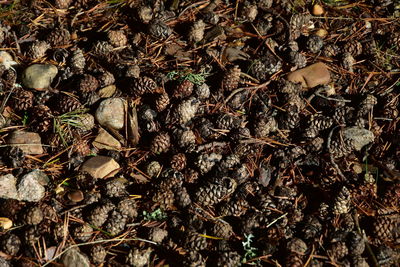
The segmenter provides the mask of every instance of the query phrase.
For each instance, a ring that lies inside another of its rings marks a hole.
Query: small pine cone
[[[195,21],[193,25],[191,26],[189,34],[189,40],[192,42],[199,42],[203,40],[206,24],[201,19],[196,21]]]
[[[250,68],[250,72],[254,77],[262,82],[266,81],[268,79],[268,75],[271,75],[279,71],[282,67],[282,62],[274,56],[273,55],[269,55],[260,59],[254,60]]]
[[[352,120],[353,115],[354,111],[354,108],[347,106],[342,106],[344,107],[339,107],[335,109],[333,116],[334,121],[339,124],[345,124]]]
[[[57,29],[53,29],[52,32],[48,35],[47,40],[52,46],[53,47],[58,46],[62,46],[67,45],[70,41],[71,37],[70,33],[67,29],[63,29],[55,28]]]
[[[303,259],[304,258],[300,255],[295,253],[291,253],[287,255],[285,261],[285,266],[290,267],[300,267],[304,266]]]
[[[189,129],[181,131],[178,131],[176,134],[174,131],[174,136],[176,137],[178,145],[182,148],[188,148],[195,145],[196,141],[196,137],[193,131]]]
[[[219,255],[217,263],[217,266],[232,267],[240,266],[241,264],[241,256],[235,251],[224,251]]]
[[[340,49],[338,45],[334,44],[329,44],[325,46],[324,45],[323,54],[324,56],[329,58],[337,56],[340,52]]]
[[[249,4],[249,2],[245,2],[245,3],[241,10],[240,11],[240,16],[244,19],[249,22],[253,22],[256,18],[258,13],[257,5],[253,4]]]
[[[75,110],[80,109],[82,108],[82,104],[80,103],[78,99],[75,98],[64,94],[60,96],[58,100],[58,106],[62,114],[74,111]]]
[[[23,111],[28,109],[32,107],[33,105],[33,93],[29,91],[21,89],[19,89],[14,93],[13,100],[13,108],[18,111]]]
[[[308,138],[316,138],[320,131],[330,128],[333,124],[333,119],[327,117],[320,114],[315,114],[311,116],[308,127],[305,130],[305,131],[303,135]]]
[[[313,238],[315,238],[320,234],[322,230],[322,226],[318,219],[316,217],[312,216],[307,216],[304,220],[304,226],[301,230],[303,234],[304,238],[304,239],[309,240]]]
[[[77,120],[79,126],[79,130],[86,132],[91,130],[94,128],[95,124],[94,120],[94,116],[90,114],[86,113],[85,114],[81,114],[76,120]]]
[[[232,236],[233,232],[232,226],[229,223],[221,221],[218,221],[213,225],[212,232],[215,237],[223,238],[224,239],[228,239]]]
[[[101,88],[111,85],[115,83],[115,78],[113,74],[107,71],[105,71],[103,72],[97,76],[97,79]]]
[[[290,251],[288,252],[296,254],[301,255],[305,255],[305,254],[307,250],[307,245],[304,241],[299,238],[291,238],[293,239],[289,240],[286,246],[287,246],[287,251]]]
[[[90,146],[86,140],[81,140],[76,143],[75,142],[74,148],[74,152],[81,156],[85,157],[91,153]]]
[[[354,40],[352,41],[346,42],[343,47],[343,51],[349,53],[354,57],[361,55],[363,51],[363,49],[362,44],[358,41]]]
[[[170,142],[170,138],[169,134],[165,132],[162,132],[157,135],[156,135],[151,144],[150,151],[156,154],[159,154],[168,151],[171,144]]]
[[[189,231],[185,233],[184,246],[185,247],[189,249],[198,250],[203,250],[207,248],[207,240],[206,238],[199,235],[200,234],[192,231]]]
[[[289,52],[288,58],[290,62],[291,63],[297,67],[295,68],[301,69],[299,68],[304,68],[307,64],[307,57],[302,54],[296,51],[293,51]]]
[[[370,266],[366,260],[366,259],[360,256],[354,256],[356,257],[352,257],[351,262],[352,266],[355,267],[368,267]]]
[[[350,72],[353,72],[353,65],[355,65],[356,61],[353,56],[349,53],[348,54],[347,52],[342,55],[341,62],[342,67]]]
[[[169,97],[167,93],[164,93],[157,96],[155,102],[155,108],[157,112],[161,112],[165,110],[168,106],[170,102],[170,101]]]
[[[107,202],[105,203],[95,207],[93,210],[91,210],[88,216],[87,220],[90,224],[95,226],[97,227],[101,227],[106,221],[108,217],[108,213],[112,210],[114,209],[114,205],[111,202]]]
[[[218,166],[219,169],[223,171],[226,170],[228,170],[233,168],[237,165],[240,164],[240,158],[237,154],[231,153],[233,154],[229,154],[224,160],[222,160]]]
[[[238,65],[235,65],[235,66],[229,69],[224,75],[222,82],[222,89],[225,91],[232,91],[237,88],[239,83],[240,79],[241,70]]]
[[[78,48],[74,50],[70,61],[70,64],[72,68],[78,70],[82,70],[85,68],[86,62],[84,55],[81,49]]]
[[[197,127],[196,126],[197,130],[198,131],[202,138],[207,139],[211,138],[214,134],[214,131],[211,129],[215,128],[214,124],[210,120],[206,118],[202,118],[202,119],[197,122],[199,123],[196,123]]]
[[[205,83],[196,86],[195,93],[200,100],[204,100],[209,98],[210,96],[210,90],[209,86]]]
[[[293,129],[297,127],[298,127],[300,120],[299,108],[294,105],[290,105],[286,110],[286,111],[282,116],[279,122],[279,128],[286,129]]]
[[[104,228],[105,230],[106,231],[112,235],[116,235],[122,232],[124,229],[126,225],[127,221],[127,217],[120,213],[120,212],[113,210],[115,211],[112,211],[106,223]]]
[[[261,116],[257,118],[257,119],[254,126],[254,130],[255,136],[259,138],[268,137],[269,134],[274,132],[278,130],[278,123],[274,117],[266,116]]]
[[[178,206],[184,208],[190,205],[192,202],[190,198],[190,196],[187,191],[186,187],[179,187],[175,192],[175,200]]]
[[[56,8],[61,9],[68,9],[70,5],[73,1],[71,0],[55,0],[55,4]]]
[[[395,251],[391,248],[388,246],[383,245],[379,246],[375,254],[378,262],[378,266],[385,267],[391,267],[398,266],[398,260],[400,259],[400,255]]]
[[[90,247],[90,257],[93,263],[97,265],[102,263],[104,262],[107,255],[107,252],[104,247],[100,244],[96,245],[94,245]]]
[[[171,34],[172,33],[172,29],[169,26],[159,19],[155,19],[151,21],[149,25],[149,33],[155,38],[160,39],[164,39],[168,38]]]
[[[184,173],[184,176],[185,182],[190,183],[195,183],[197,180],[199,176],[199,173],[193,169],[189,168],[186,168]]]
[[[174,203],[174,197],[175,197],[174,193],[170,190],[163,190],[165,191],[158,190],[153,196],[152,201],[160,205],[161,209],[166,210],[167,210],[171,209]]]
[[[84,93],[88,93],[93,92],[99,87],[99,83],[97,79],[91,75],[87,74],[86,74],[79,80],[78,85],[79,91]]]
[[[341,223],[341,230],[343,230],[347,232],[349,232],[353,231],[354,227],[355,227],[355,223],[352,215],[350,214],[343,214],[343,219]]]
[[[30,227],[26,229],[23,233],[24,238],[23,239],[27,245],[32,245],[36,243],[40,238],[41,236],[36,226],[30,226]]]
[[[146,168],[146,173],[151,177],[156,177],[161,171],[162,167],[159,162],[155,161],[153,161],[149,163]]]
[[[148,24],[151,20],[153,17],[153,9],[151,7],[147,6],[140,6],[138,9],[138,16],[141,21],[146,24]]]
[[[318,53],[322,48],[324,44],[323,40],[320,36],[316,35],[310,35],[307,41],[307,46],[308,50],[312,53]]]
[[[128,40],[124,32],[120,30],[112,30],[107,33],[107,35],[109,43],[115,47],[122,47],[127,45],[128,41]]]
[[[193,91],[194,85],[191,81],[185,79],[185,80],[180,83],[175,89],[173,95],[173,97],[178,98],[185,98],[191,95]]]
[[[140,267],[149,266],[150,262],[150,256],[152,252],[152,250],[153,249],[149,248],[145,250],[143,249],[141,250],[132,248],[129,253],[127,258],[127,262],[131,265],[129,266]]]
[[[212,154],[202,154],[198,157],[196,162],[195,163],[198,168],[199,169],[201,174],[205,174],[209,172],[213,167],[216,163],[217,163],[222,159],[222,155],[214,153],[210,153]]]
[[[244,214],[247,210],[249,206],[248,202],[243,198],[234,198],[236,199],[232,199],[220,207],[220,216],[233,216],[238,217]]]
[[[181,153],[174,155],[171,160],[171,167],[176,170],[180,171],[184,169],[186,166],[186,158],[185,154]]]
[[[28,52],[28,56],[35,60],[40,58],[44,57],[48,49],[50,49],[50,45],[45,41],[36,41],[30,45]]]
[[[53,125],[52,116],[50,108],[44,105],[38,105],[33,108],[32,113],[33,117],[32,128],[37,132],[47,132]]]
[[[128,198],[119,202],[117,206],[117,210],[123,215],[127,216],[127,217],[132,219],[136,218],[138,214],[136,201],[134,199],[130,199]]]
[[[206,267],[206,261],[202,255],[197,251],[191,249],[187,255],[185,255],[185,258],[183,262],[183,265],[189,267]]]
[[[24,219],[24,223],[31,225],[38,225],[43,219],[44,218],[42,210],[41,211],[40,207],[34,206],[25,211],[23,221]]]
[[[294,83],[290,81],[286,80],[280,80],[278,86],[278,88],[281,93],[288,94],[298,94],[301,92],[302,88],[301,84],[299,83]]]
[[[345,214],[349,212],[350,208],[350,202],[351,196],[350,191],[346,188],[348,187],[343,186],[334,200],[333,211],[334,214]]]
[[[376,218],[373,224],[373,229],[374,237],[379,241],[387,241],[392,242],[398,240],[399,237],[400,239],[400,216],[396,214],[392,215],[380,216]]]
[[[109,56],[112,52],[114,48],[113,47],[109,42],[105,41],[98,41],[94,44],[93,49],[93,53],[97,56],[103,58],[105,58]]]
[[[12,256],[16,256],[18,253],[20,249],[21,245],[21,241],[19,237],[17,235],[13,234],[8,234],[3,236],[1,241],[0,244],[2,248],[2,251]]]
[[[116,197],[124,197],[128,195],[128,193],[126,190],[126,181],[124,181],[124,178],[113,178],[115,179],[108,180],[106,183],[104,188],[105,190],[106,195],[111,198]]]
[[[230,130],[234,128],[236,128],[240,126],[241,120],[237,117],[227,114],[223,114],[219,116],[216,122],[216,125],[218,129]]]
[[[336,243],[332,243],[327,251],[328,255],[334,259],[336,261],[341,259],[348,255],[348,249],[345,243],[343,242],[334,242]]]
[[[82,241],[82,242],[86,242],[90,239],[92,235],[94,230],[93,231],[92,227],[87,224],[82,224],[84,225],[80,225],[73,229],[72,234],[76,239]]]
[[[150,93],[154,91],[157,87],[157,86],[156,82],[152,79],[148,77],[144,76],[145,77],[140,77],[133,82],[133,85],[131,89],[132,93],[137,97],[142,95],[146,93]]]
[[[365,249],[365,242],[362,236],[357,233],[358,232],[353,231],[349,233],[349,234],[347,237],[346,243],[349,249],[349,251],[350,255],[354,256],[358,256],[362,255]]]
[[[187,99],[180,102],[180,104],[176,107],[174,120],[175,119],[178,123],[182,124],[185,124],[191,120],[196,114],[199,107],[200,102],[196,99],[193,97]]]
[[[376,97],[370,94],[368,94],[363,100],[360,104],[360,106],[359,111],[357,115],[360,116],[367,114],[378,102]]]
[[[209,184],[198,189],[195,194],[195,201],[199,204],[203,206],[207,206],[216,204],[226,198],[235,191],[237,185],[235,181],[232,179],[228,178],[224,178],[223,183],[219,184]]]

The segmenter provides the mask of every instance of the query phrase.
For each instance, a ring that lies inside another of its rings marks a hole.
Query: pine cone
[[[86,140],[81,140],[76,143],[75,142],[74,148],[74,152],[81,156],[85,157],[91,153],[90,146]]]
[[[288,106],[285,113],[283,114],[282,115],[280,120],[279,121],[279,128],[286,129],[293,129],[297,127],[298,127],[300,120],[299,108],[294,105],[289,105],[291,106]]]
[[[105,41],[98,41],[94,44],[93,49],[93,53],[97,56],[101,58],[105,58],[109,57],[112,52],[114,48],[113,47],[109,42]]]
[[[41,236],[36,226],[30,226],[30,227],[26,229],[23,233],[24,238],[22,239],[24,240],[26,244],[31,246],[37,242],[40,238]]]
[[[304,266],[303,259],[304,258],[300,255],[295,253],[291,253],[287,255],[285,261],[285,266],[290,267],[299,267]]]
[[[76,120],[77,120],[79,126],[79,130],[84,131],[84,132],[92,130],[94,127],[95,126],[94,117],[93,115],[86,113],[85,114],[81,114]]]
[[[174,203],[174,198],[175,196],[171,189],[170,191],[169,189],[167,190],[162,190],[164,191],[159,190],[154,194],[152,200],[154,201],[152,202],[158,203],[163,210],[167,210],[171,209]]]
[[[227,114],[221,114],[218,118],[216,122],[216,125],[218,129],[230,130],[234,128],[236,128],[240,126],[241,120],[237,117]]]
[[[13,108],[18,111],[23,111],[28,109],[32,107],[33,105],[33,93],[29,91],[21,89],[17,89],[19,90],[16,90],[13,96]]]
[[[99,83],[97,79],[91,75],[87,74],[84,74],[82,78],[79,80],[78,85],[80,92],[84,93],[88,93],[93,92],[99,87]]]
[[[196,21],[195,21],[191,27],[189,33],[189,40],[196,43],[202,41],[204,37],[205,27],[206,29],[206,24],[201,19]]]
[[[105,185],[105,192],[107,196],[111,198],[116,197],[124,197],[128,195],[128,193],[126,190],[126,181],[124,181],[124,178],[113,178],[115,179],[108,180]]]
[[[107,71],[103,71],[99,76],[98,74],[97,79],[101,88],[103,88],[107,86],[111,85],[115,83],[115,78],[113,74]]]
[[[206,261],[202,255],[197,251],[191,249],[187,255],[185,255],[185,258],[183,262],[183,265],[189,267],[206,267]]]
[[[151,144],[150,151],[156,154],[159,154],[168,151],[171,144],[170,143],[170,138],[169,134],[165,132],[162,132],[157,135],[156,135]]]
[[[349,53],[354,57],[361,55],[363,51],[363,49],[362,44],[358,41],[354,40],[352,41],[346,42],[343,47],[343,51],[347,53]]]
[[[195,93],[200,100],[204,100],[209,98],[210,96],[210,90],[209,86],[205,83],[196,86]]]
[[[1,242],[0,242],[2,249],[3,252],[12,256],[17,256],[21,246],[21,241],[19,237],[17,235],[13,234],[8,234],[3,236]]]
[[[203,250],[207,248],[207,242],[206,238],[201,236],[197,233],[195,232],[189,231],[185,233],[184,247],[195,250]]]
[[[51,33],[48,35],[47,40],[52,46],[53,47],[58,46],[62,46],[67,45],[70,41],[71,38],[70,33],[67,29],[63,29],[55,28],[57,29],[53,29]]]
[[[145,77],[140,77],[133,82],[131,90],[134,96],[138,97],[146,93],[150,93],[154,91],[157,87],[157,85],[155,81],[148,77],[144,76]]]
[[[260,138],[267,137],[268,137],[269,134],[278,130],[278,123],[274,117],[268,116],[259,116],[256,121],[254,126],[254,130],[255,136]]]
[[[189,96],[192,94],[194,86],[194,84],[188,80],[185,79],[185,80],[180,83],[175,89],[173,95],[173,97],[178,98],[184,98]]]
[[[153,249],[149,248],[145,250],[136,249],[132,248],[129,253],[127,258],[127,262],[131,265],[129,266],[141,267],[148,266],[150,263],[150,256],[152,252],[152,250]]]
[[[170,102],[170,100],[168,94],[164,93],[159,95],[158,95],[155,101],[155,108],[157,112],[161,112],[167,108]]]
[[[134,199],[130,199],[128,198],[119,202],[117,206],[117,210],[123,215],[127,216],[127,217],[132,219],[136,218],[138,214],[136,201]]]
[[[197,166],[201,173],[202,174],[208,173],[216,163],[220,161],[222,159],[222,155],[214,153],[210,153],[212,154],[200,154],[195,163],[196,167]]]
[[[222,222],[217,221],[213,226],[213,227],[212,231],[214,236],[217,237],[225,239],[229,239],[232,236],[233,232],[232,226],[228,223],[224,222],[220,221]]]
[[[35,60],[36,59],[38,59],[44,57],[48,49],[50,49],[50,45],[45,41],[36,41],[30,45],[28,52],[28,56]]]
[[[308,50],[312,53],[318,53],[322,48],[324,44],[323,40],[320,36],[316,35],[312,35],[308,38],[307,42],[307,46]]]
[[[241,70],[238,65],[235,65],[235,66],[228,70],[224,75],[222,82],[222,89],[225,91],[232,91],[237,88],[239,83],[240,79]]]
[[[67,9],[73,1],[74,0],[55,0],[55,4],[56,8],[63,9]]]
[[[225,198],[227,197],[235,191],[236,187],[236,182],[233,180],[229,178],[224,178],[223,183],[219,184],[211,184],[211,183],[198,189],[195,194],[195,201],[199,204],[203,206],[206,206],[213,205],[221,201]]]
[[[336,243],[332,243],[327,251],[328,255],[334,259],[335,261],[344,258],[347,254],[348,256],[348,249],[345,243],[343,242],[334,242]]]
[[[107,33],[107,35],[109,43],[115,47],[122,47],[127,45],[128,41],[128,40],[124,32],[120,30],[112,30]]]
[[[241,264],[241,256],[235,251],[225,251],[221,253],[218,258],[217,266],[231,267],[240,266]]]
[[[268,75],[271,75],[279,71],[282,67],[282,62],[272,55],[267,55],[269,56],[262,57],[261,59],[257,59],[253,61],[250,67],[250,72],[254,77],[262,82],[266,81],[268,79]]]
[[[329,58],[337,56],[340,52],[340,47],[335,44],[329,44],[325,46],[323,50],[323,54],[324,56]]]
[[[85,58],[81,49],[78,48],[73,51],[73,53],[70,62],[72,68],[78,70],[83,70],[85,67],[86,62]]]
[[[190,98],[185,100],[184,100],[176,107],[175,114],[175,119],[178,123],[183,124],[185,124],[191,120],[195,116],[200,104],[198,100],[193,97]]]
[[[112,211],[104,227],[106,231],[112,235],[116,235],[122,232],[124,229],[126,225],[127,219],[127,217],[117,211],[113,210],[115,211]]]
[[[149,32],[154,38],[161,39],[165,39],[169,37],[171,35],[172,31],[170,27],[162,21],[158,19],[154,19],[154,20],[150,22],[149,28]]]
[[[385,216],[380,216],[376,218],[373,224],[373,229],[374,237],[380,241],[387,241],[392,242],[397,240],[400,236],[400,216],[398,215],[387,215]]]
[[[295,67],[299,69],[302,68],[306,67],[307,63],[307,57],[302,54],[296,51],[290,51],[288,56],[288,60],[289,60],[291,64],[295,65]]]
[[[333,208],[333,213],[336,214],[345,214],[349,212],[350,208],[350,200],[351,196],[349,191],[344,185],[341,190],[340,190],[338,194],[335,198]]]
[[[240,199],[233,198],[235,199],[232,199],[223,205],[221,206],[219,215],[222,216],[233,216],[238,217],[244,214],[247,210],[249,206],[249,205],[245,199],[243,198],[238,198]]]
[[[112,210],[114,209],[114,205],[112,203],[108,202],[106,202],[106,203],[98,205],[92,210],[90,212],[88,216],[87,220],[90,224],[95,226],[97,227],[101,227],[106,221],[108,217],[108,213]]]
[[[177,141],[178,145],[182,148],[189,148],[195,145],[196,141],[196,137],[193,131],[189,129],[185,130],[179,131],[174,131],[174,135]]]
[[[178,206],[184,208],[190,205],[192,202],[190,198],[190,196],[187,191],[186,187],[178,187],[175,191],[175,200]]]
[[[146,172],[150,177],[156,177],[161,171],[162,167],[159,162],[155,161],[152,161],[147,165]]]
[[[308,138],[316,138],[320,131],[330,128],[333,124],[333,119],[327,117],[320,114],[315,114],[311,116],[308,127],[305,130],[305,131],[303,135]]]
[[[82,224],[84,225],[80,225],[73,229],[72,235],[78,240],[79,240],[83,242],[87,242],[91,237],[93,232],[93,228],[86,224]]]
[[[31,225],[38,225],[43,219],[43,213],[40,207],[34,206],[25,211],[23,220],[24,220],[25,223]]]
[[[362,255],[365,249],[365,242],[362,236],[357,233],[358,232],[353,231],[352,233],[351,231],[347,237],[346,243],[349,249],[349,251],[350,255],[354,256],[358,256]]]
[[[171,167],[176,170],[180,171],[184,169],[186,166],[186,158],[185,154],[181,153],[174,155],[171,160]]]
[[[353,150],[353,145],[351,141],[352,140],[344,139],[343,142],[335,140],[332,141],[329,150],[333,158],[340,158],[349,155]]]
[[[240,163],[240,158],[237,154],[233,153],[231,154],[230,154],[223,160],[222,160],[218,166],[218,167],[221,171],[225,171],[229,170],[233,168]]]
[[[58,102],[58,106],[60,110],[61,113],[63,114],[74,111],[75,110],[80,109],[82,108],[82,104],[80,103],[78,99],[75,98],[68,95],[63,94],[59,96]]]
[[[33,129],[37,132],[46,132],[53,126],[52,113],[49,107],[48,107],[44,105],[38,105],[33,108],[32,113],[32,117],[34,118],[31,124]]]
[[[100,244],[96,245],[94,245],[90,247],[90,258],[91,258],[93,263],[97,265],[103,263],[107,255],[107,252],[104,247]]]

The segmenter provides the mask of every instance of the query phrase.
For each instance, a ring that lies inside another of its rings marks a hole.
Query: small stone
[[[121,147],[121,146],[120,142],[116,139],[104,129],[100,128],[99,133],[96,138],[93,142],[93,146],[94,146],[99,149],[115,150],[119,150]]]
[[[83,200],[84,199],[84,195],[82,191],[80,190],[75,190],[77,191],[72,191],[68,193],[68,196],[69,200],[73,201],[74,202],[79,202]]]
[[[41,171],[35,170],[23,176],[17,187],[18,193],[18,199],[23,201],[36,202],[40,201],[44,197],[45,191],[44,185],[48,184],[49,179],[48,176]]]
[[[87,256],[83,255],[78,249],[71,249],[67,250],[62,257],[62,262],[64,266],[73,267],[90,267],[90,262]]]
[[[346,139],[350,139],[355,150],[360,151],[364,146],[369,144],[374,141],[374,136],[373,132],[366,129],[361,128],[357,127],[348,127],[343,130],[343,137]]]
[[[27,154],[43,154],[43,149],[41,143],[41,138],[39,134],[38,133],[30,132],[18,131],[14,131],[16,132],[11,133],[8,139],[8,144],[10,144],[20,148],[21,150]]]
[[[310,88],[317,87],[315,86],[327,84],[331,81],[330,73],[327,66],[323,62],[319,62],[301,69],[295,71],[288,74],[287,79],[294,83],[301,83],[303,87]]]
[[[111,85],[107,86],[103,88],[98,91],[98,94],[100,98],[108,98],[112,96],[115,92],[116,90],[116,86],[114,85]]]
[[[96,156],[91,158],[84,163],[83,164],[81,168],[82,171],[86,171],[88,173],[94,178],[98,178],[113,177],[116,173],[116,172],[120,167],[120,166],[113,158],[104,156]]]
[[[312,13],[315,16],[320,16],[324,14],[325,12],[324,8],[320,5],[318,4],[316,4],[313,6]]]
[[[318,29],[315,33],[315,35],[320,36],[318,37],[324,38],[328,35],[328,31],[324,29],[320,28],[322,29]]]
[[[11,220],[8,218],[4,217],[0,217],[0,230],[6,230],[11,228],[13,224],[12,220]]]
[[[22,75],[22,83],[25,87],[30,88],[34,88],[39,90],[41,89],[45,89],[49,87],[52,81],[57,74],[58,70],[56,66],[47,64],[34,64],[25,69]]]
[[[6,174],[8,175],[0,176],[0,198],[9,199],[17,199],[18,197],[18,193],[16,187],[16,178],[11,174]]]
[[[100,124],[105,127],[109,127],[116,130],[120,130],[124,127],[125,115],[125,101],[120,98],[108,98],[110,99],[103,100],[100,104],[95,113],[95,117]]]

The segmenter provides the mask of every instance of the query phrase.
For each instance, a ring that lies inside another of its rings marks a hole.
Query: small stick
[[[346,179],[346,177],[344,176],[336,162],[334,160],[333,156],[332,156],[331,141],[334,130],[340,126],[341,125],[338,125],[333,128],[332,129],[329,134],[327,142],[327,146],[329,153],[331,163],[338,173],[338,174],[343,180],[344,182]]]
[[[234,96],[238,93],[243,91],[246,90],[259,89],[264,87],[268,85],[271,81],[270,80],[266,82],[256,86],[246,87],[238,88],[236,89],[225,99],[224,104],[225,104]]]
[[[374,267],[378,267],[380,266],[376,258],[376,257],[373,252],[371,247],[367,241],[367,239],[364,231],[362,230],[361,229],[359,224],[358,215],[356,211],[354,211],[353,216],[358,233],[361,235],[363,239],[366,246],[368,252],[372,260],[373,265]]]

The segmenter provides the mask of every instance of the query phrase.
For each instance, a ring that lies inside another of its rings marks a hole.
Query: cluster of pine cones
[[[17,177],[38,168],[52,176],[46,197],[40,203],[29,203],[11,199],[0,199],[0,217],[10,218],[17,227],[0,232],[0,266],[33,266],[47,262],[50,249],[63,244],[62,251],[73,245],[87,243],[78,250],[94,264],[104,266],[143,266],[168,264],[172,266],[238,266],[245,263],[257,265],[276,264],[287,266],[369,266],[376,262],[381,266],[396,266],[400,258],[400,188],[398,184],[400,163],[398,116],[399,110],[399,86],[385,75],[365,75],[365,69],[372,72],[378,65],[389,71],[399,66],[386,54],[399,51],[400,37],[398,21],[385,28],[375,21],[362,20],[363,26],[351,20],[339,20],[331,23],[328,33],[341,38],[328,38],[324,20],[314,18],[307,9],[314,4],[307,0],[304,7],[289,1],[211,1],[205,5],[188,1],[134,1],[106,3],[94,0],[55,0],[51,9],[45,3],[21,4],[21,11],[34,15],[34,9],[42,10],[46,21],[52,21],[46,30],[38,23],[11,25],[6,19],[0,27],[1,47],[15,47],[15,40],[20,43],[16,57],[27,66],[34,61],[55,63],[59,71],[50,89],[37,90],[20,87],[20,70],[0,65],[0,95],[5,106],[1,106],[0,131],[7,134],[21,127],[40,134],[46,155],[37,157],[28,156],[18,147],[5,147],[0,154],[0,175],[12,172]],[[124,145],[122,150],[97,149],[92,143],[99,130],[94,114],[101,100],[119,96],[135,106],[140,140],[131,148],[125,130],[110,132]],[[287,80],[282,74],[311,65],[317,57],[331,66],[332,83],[307,90]],[[114,178],[95,179],[78,168],[94,153],[113,158],[122,167]],[[343,132],[347,129],[356,129],[373,135],[373,140],[361,148],[357,142]],[[377,11],[381,16],[395,16],[399,8],[390,0]],[[69,15],[55,20],[54,7]],[[326,5],[332,16],[340,16],[340,11]]]

